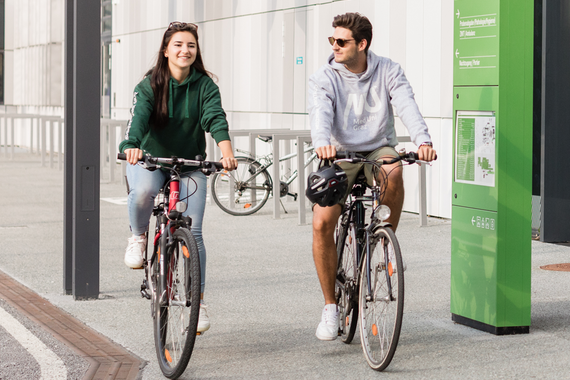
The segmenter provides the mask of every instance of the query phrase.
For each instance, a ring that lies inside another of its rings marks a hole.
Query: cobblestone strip
[[[82,379],[87,380],[109,379],[122,380],[138,379],[140,370],[144,365],[143,361],[125,349],[71,316],[66,312],[56,307],[37,294],[0,271],[0,297],[28,318],[35,322],[90,363],[89,369]]]

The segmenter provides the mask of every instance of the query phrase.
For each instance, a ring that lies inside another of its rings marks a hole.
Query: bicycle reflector
[[[333,206],[341,200],[345,194],[348,188],[348,179],[346,174],[337,164],[332,164],[327,160],[321,160],[318,170],[316,172],[312,172],[308,177],[308,182],[306,192],[307,198],[312,202],[317,204],[322,207],[328,207]]]

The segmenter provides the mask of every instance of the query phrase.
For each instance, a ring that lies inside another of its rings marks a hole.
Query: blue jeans
[[[130,191],[128,195],[128,210],[131,230],[134,235],[143,235],[147,230],[155,199],[159,191],[171,175],[160,170],[150,171],[136,165],[127,164],[127,178]],[[207,177],[198,171],[183,174],[180,183],[180,199],[187,203],[188,207],[184,214],[192,219],[191,231],[196,240],[200,257],[201,283],[202,293],[204,293],[206,260],[206,251],[202,234],[202,225],[205,209],[207,190]],[[193,195],[187,198],[189,194]]]

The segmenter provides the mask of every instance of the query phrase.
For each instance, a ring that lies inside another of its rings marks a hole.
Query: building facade
[[[216,75],[231,129],[269,128],[310,129],[306,104],[308,77],[325,63],[332,50],[326,38],[333,33],[332,20],[335,15],[350,12],[359,12],[367,16],[375,27],[371,50],[401,64],[414,90],[416,99],[428,125],[438,153],[438,161],[428,169],[427,182],[428,214],[451,218],[452,142],[453,0],[132,0],[102,0],[102,59],[101,116],[122,120],[129,118],[133,88],[154,63],[164,29],[173,21],[192,22],[198,24],[200,43],[206,68]],[[3,105],[10,112],[19,112],[63,115],[64,0],[3,0],[5,26],[2,75],[4,80]],[[411,167],[404,170],[407,195],[405,209],[417,212],[417,168]],[[401,122],[397,119],[398,136],[407,133]]]

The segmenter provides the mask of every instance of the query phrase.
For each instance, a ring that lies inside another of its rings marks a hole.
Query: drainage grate
[[[554,264],[542,266],[540,268],[544,270],[559,271],[565,271],[570,272],[570,263],[562,263],[560,264]]]

